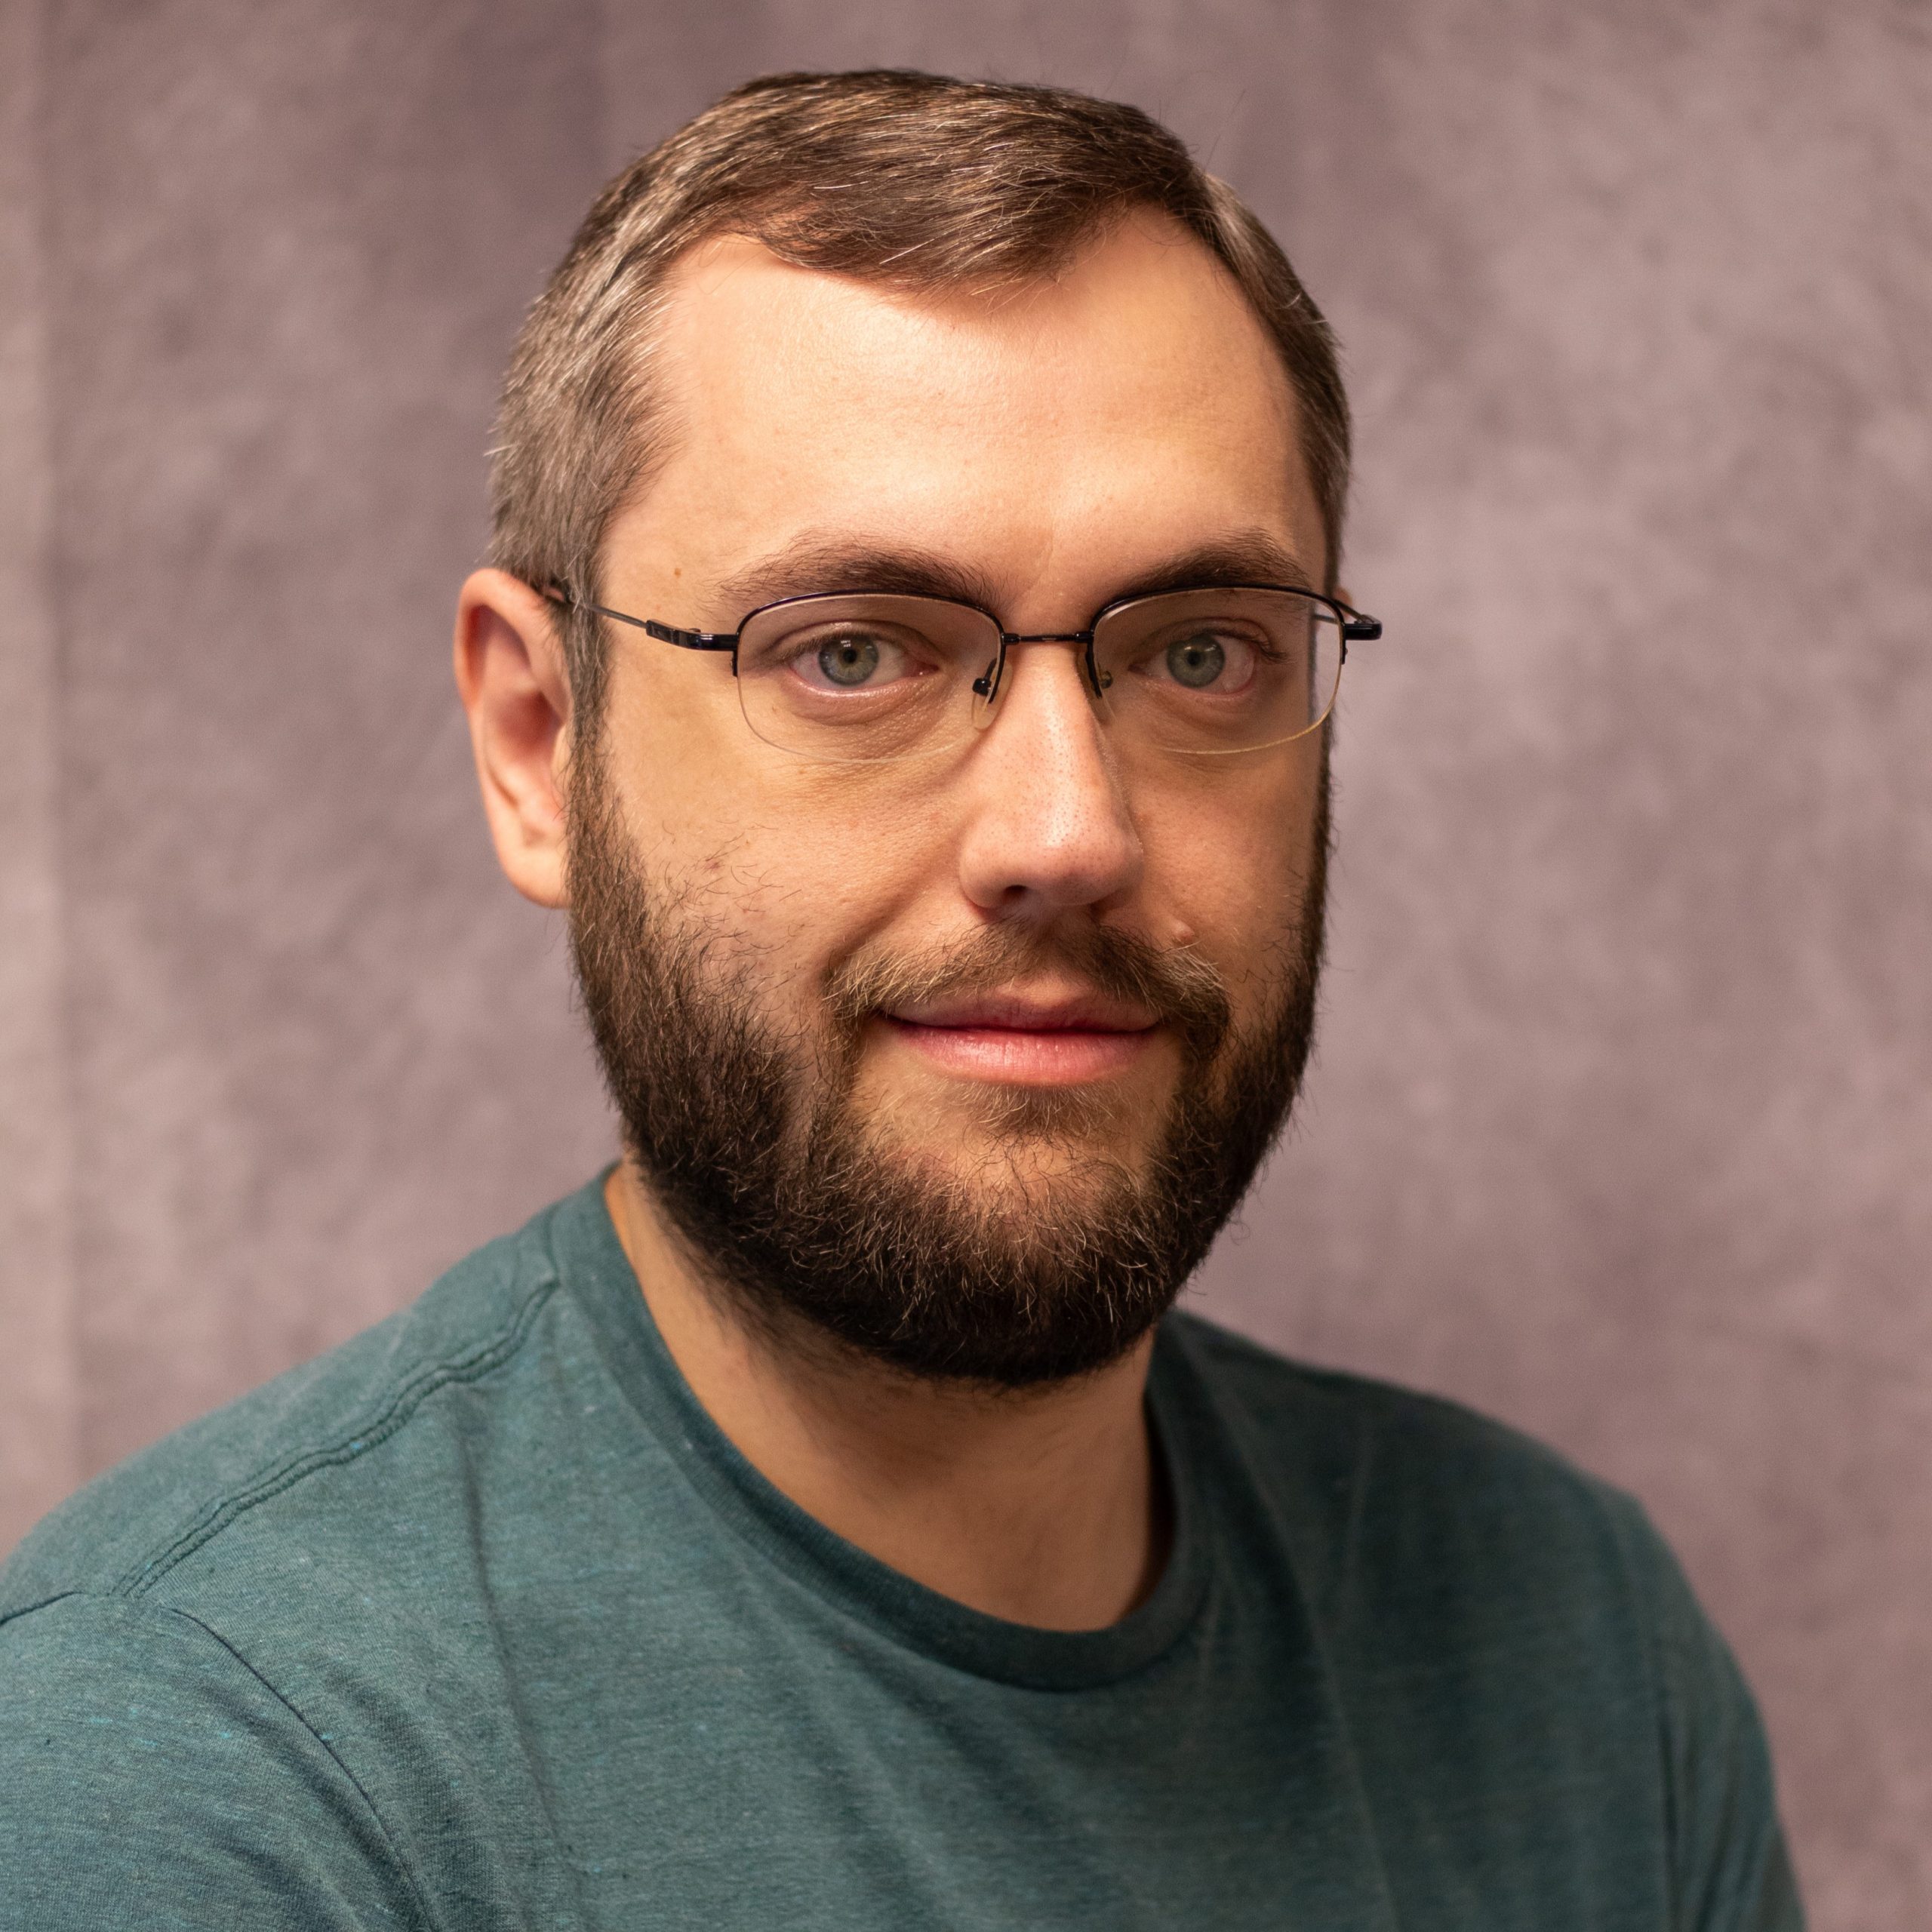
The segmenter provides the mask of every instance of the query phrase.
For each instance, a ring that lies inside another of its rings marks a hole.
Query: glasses
[[[549,590],[549,600],[642,629],[655,639],[684,649],[730,654],[744,719],[758,738],[792,755],[827,763],[869,764],[912,759],[960,747],[994,719],[1013,645],[1054,644],[1073,646],[1089,699],[1124,751],[1144,749],[1190,758],[1226,757],[1289,744],[1319,729],[1331,712],[1349,644],[1380,638],[1381,623],[1326,595],[1288,586],[1243,584],[1178,589],[1119,599],[1102,607],[1084,631],[1015,635],[975,605],[933,596],[852,592],[789,597],[752,610],[732,633],[681,629]]]

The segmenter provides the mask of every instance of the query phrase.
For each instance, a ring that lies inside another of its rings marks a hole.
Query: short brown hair
[[[493,474],[494,562],[537,586],[597,599],[601,551],[610,522],[661,450],[663,425],[650,406],[651,328],[673,263],[700,242],[727,232],[755,239],[789,263],[914,289],[1009,286],[1051,274],[1097,232],[1137,207],[1162,211],[1195,234],[1226,266],[1275,340],[1300,404],[1303,455],[1323,518],[1331,583],[1339,556],[1349,462],[1349,420],[1332,334],[1277,243],[1230,188],[1199,168],[1177,139],[1138,109],[1064,91],[884,70],[771,76],[738,88],[635,162],[604,189],[525,324],[506,378]],[[595,717],[603,686],[601,642],[594,624],[573,612],[565,628],[574,699],[586,717]]]

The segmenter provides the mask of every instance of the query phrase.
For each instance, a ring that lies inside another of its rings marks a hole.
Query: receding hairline
[[[666,290],[691,272],[693,264],[707,254],[737,245],[755,248],[773,261],[797,272],[897,292],[915,300],[977,301],[995,305],[1058,281],[1085,257],[1133,227],[1149,240],[1196,251],[1223,273],[1247,308],[1255,306],[1208,242],[1174,214],[1153,201],[1136,199],[1097,210],[1088,223],[1066,231],[1049,253],[985,269],[934,274],[921,265],[916,249],[907,248],[875,265],[842,268],[798,259],[785,251],[782,227],[746,217],[747,211],[721,211],[716,224],[692,235],[662,266],[659,275]]]

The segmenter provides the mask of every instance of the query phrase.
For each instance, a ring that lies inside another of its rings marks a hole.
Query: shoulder
[[[1179,1315],[1167,1324],[1176,1355],[1226,1429],[1263,1475],[1315,1491],[1331,1510],[1356,1511],[1371,1492],[1381,1509],[1414,1517],[1412,1529],[1435,1521],[1466,1535],[1509,1537],[1514,1526],[1531,1524],[1546,1532],[1555,1518],[1573,1521],[1587,1534],[1647,1537],[1640,1509],[1627,1494],[1585,1471],[1549,1445],[1457,1401],[1368,1377],[1295,1362],[1204,1319]]]
[[[1491,1654],[1504,1638],[1570,1675],[1589,1657],[1629,1697],[1654,1678],[1682,1586],[1674,1559],[1635,1500],[1521,1432],[1454,1401],[1364,1377],[1296,1364],[1204,1321],[1186,1318],[1174,1324],[1174,1352],[1224,1454],[1236,1464],[1290,1550],[1303,1587],[1340,1648],[1387,1657],[1414,1647],[1432,1659]]]
[[[125,1598],[72,1592],[39,1605],[0,1627],[0,1921],[49,1929],[131,1924],[206,1924],[223,1921],[266,1929],[428,1925],[422,1894],[361,1788],[322,1736],[215,1632],[184,1614]]]
[[[1286,1550],[1355,1721],[1365,1767],[1395,1764],[1407,1792],[1440,1784],[1439,1803],[1453,1809],[1487,1761],[1520,1792],[1588,1792],[1594,1819],[1618,1821],[1617,1846],[1659,1841],[1677,1924],[1790,1932],[1803,1922],[1778,1823],[1770,1758],[1755,1705],[1727,1645],[1700,1607],[1674,1555],[1635,1499],[1519,1432],[1457,1403],[1374,1380],[1296,1364],[1198,1318],[1175,1318],[1167,1326],[1168,1373],[1269,1538]]]
[[[423,1906],[425,1889],[460,1872],[464,1924],[499,1922],[478,1900],[515,1899],[542,1798],[518,1749],[514,1688],[496,1641],[491,1564],[525,1557],[531,1531],[559,1514],[549,1491],[601,1398],[585,1383],[597,1372],[567,1281],[571,1230],[600,1210],[589,1188],[461,1262],[400,1315],[158,1444],[82,1492],[34,1532],[0,1574],[0,1786],[17,1798],[0,1815],[0,1912],[31,1899],[38,1924],[122,1924],[140,1899],[155,1921],[315,1926],[444,1923]]]
[[[547,1235],[552,1208],[519,1232],[473,1252],[398,1315],[166,1438],[92,1482],[44,1519],[0,1568],[0,1636],[11,1620],[61,1596],[138,1597],[244,1521],[265,1511],[285,1521],[297,1518],[327,1490],[339,1502],[344,1484],[371,1491],[406,1478],[406,1466],[444,1426],[450,1395],[487,1385],[517,1359],[539,1323],[558,1282]]]

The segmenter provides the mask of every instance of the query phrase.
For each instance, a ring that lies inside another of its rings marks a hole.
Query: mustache
[[[1011,924],[989,925],[964,943],[907,952],[861,951],[834,966],[826,975],[822,995],[832,1017],[849,1035],[872,1015],[893,1007],[994,992],[1015,980],[1049,970],[1078,977],[1103,995],[1140,1006],[1180,1033],[1192,1060],[1204,1063],[1220,1048],[1232,1025],[1232,1010],[1223,977],[1217,967],[1189,946],[1161,948],[1133,933],[1097,924],[1041,933]]]

